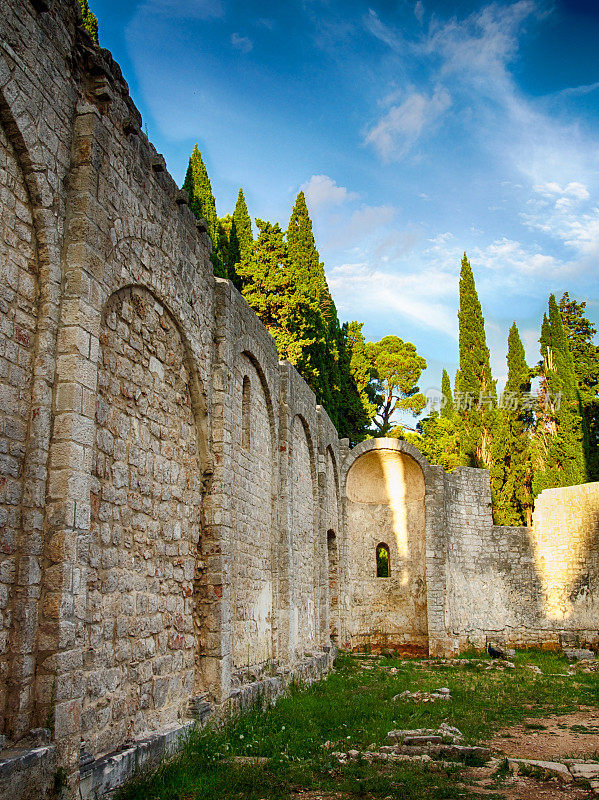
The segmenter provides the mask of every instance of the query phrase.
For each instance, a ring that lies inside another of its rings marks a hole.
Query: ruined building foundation
[[[315,680],[330,668],[335,647],[440,654],[485,645],[489,637],[517,645],[597,644],[599,483],[544,492],[538,500],[531,529],[492,526],[488,472],[464,468],[447,475],[404,441],[371,439],[350,451],[292,365],[279,361],[272,338],[230,282],[213,278],[209,238],[146,136],[119,67],[82,29],[77,0],[8,0],[0,5],[0,740],[0,798],[50,798],[56,781],[65,778],[71,797],[99,797],[144,764],[175,746],[194,721],[276,697],[294,677]],[[388,577],[377,577],[376,549],[382,544],[388,555]]]

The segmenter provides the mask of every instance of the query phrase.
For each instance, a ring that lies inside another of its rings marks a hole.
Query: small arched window
[[[378,578],[388,578],[390,575],[390,566],[389,547],[383,543],[379,543],[376,548],[376,569]]]
[[[242,395],[242,448],[249,451],[251,444],[251,386],[249,376],[244,376],[243,380]]]

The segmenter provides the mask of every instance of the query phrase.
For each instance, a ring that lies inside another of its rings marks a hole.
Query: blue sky
[[[366,3],[359,0],[291,0],[287,2],[220,0],[91,0],[100,24],[100,39],[120,63],[151,138],[178,183],[183,180],[190,152],[196,140],[204,154],[220,216],[232,211],[239,187],[243,186],[251,216],[286,223],[299,187],[305,190],[320,251],[341,319],[363,320],[367,340],[393,333],[413,342],[429,364],[420,388],[438,387],[442,366],[453,376],[457,365],[457,315],[459,263],[465,249],[471,261],[485,315],[494,376],[505,381],[507,331],[516,319],[531,363],[538,360],[539,325],[550,292],[587,300],[589,317],[599,323],[599,5],[595,0],[525,0],[488,3],[465,0],[394,0]]]

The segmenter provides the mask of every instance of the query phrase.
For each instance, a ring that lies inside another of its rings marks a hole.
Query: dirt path
[[[595,759],[599,753],[599,710],[585,707],[576,712],[564,715],[541,718],[531,718],[516,726],[500,730],[486,744],[495,752],[499,752],[507,756],[551,761],[566,758]]]

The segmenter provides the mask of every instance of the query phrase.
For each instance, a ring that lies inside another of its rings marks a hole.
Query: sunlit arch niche
[[[425,494],[425,484],[422,470],[415,460],[406,454],[397,451],[377,449],[363,454],[354,463],[348,472],[346,493],[348,500],[358,503],[373,505],[388,505],[393,517],[392,535],[400,558],[409,557],[409,541],[408,520],[406,512],[406,503],[423,502]],[[380,535],[379,541],[387,541],[387,537]]]
[[[378,443],[376,447],[360,454],[349,468],[346,484],[346,516],[350,558],[352,625],[352,647],[368,646],[376,649],[386,647],[427,649],[428,635],[426,592],[425,503],[425,479],[422,467],[411,455],[393,447],[386,448]],[[382,580],[377,552],[382,543],[388,548],[388,573]]]

